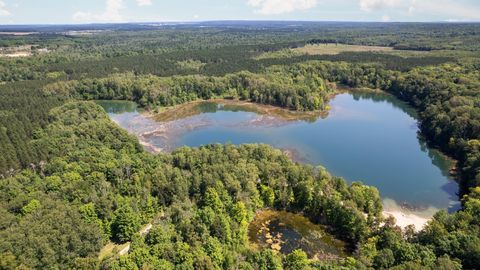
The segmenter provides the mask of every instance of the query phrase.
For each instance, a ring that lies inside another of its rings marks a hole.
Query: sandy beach
[[[396,219],[396,224],[403,229],[410,225],[414,225],[416,231],[420,231],[425,225],[433,216],[438,209],[433,208],[429,208],[422,210],[410,210],[400,206],[393,200],[389,199],[384,199],[383,202],[384,209],[383,213],[384,217],[392,216]]]
[[[396,222],[397,225],[403,229],[410,225],[414,225],[416,231],[420,231],[424,226],[430,219],[419,216],[412,213],[406,213],[398,210],[396,211],[383,211],[383,214],[385,217],[392,216],[395,218]]]

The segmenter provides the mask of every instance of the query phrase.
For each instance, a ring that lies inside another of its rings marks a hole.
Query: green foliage
[[[392,250],[391,250],[387,248],[385,249],[383,249],[375,256],[374,261],[374,265],[376,269],[387,269],[389,268],[395,264],[395,259]]]
[[[462,269],[462,267],[460,263],[456,261],[452,260],[446,255],[443,256],[438,258],[435,264],[437,269],[440,270],[458,270]]]
[[[308,266],[309,262],[307,256],[305,252],[301,250],[294,250],[294,251],[286,256],[284,266],[285,264],[285,269],[290,270],[300,270],[304,269]]]
[[[103,99],[132,100],[145,107],[170,106],[180,104],[199,99],[209,99],[217,97],[228,98],[237,98],[259,103],[279,106],[294,110],[303,110],[307,111],[324,109],[327,100],[327,96],[330,92],[323,79],[306,66],[300,65],[295,65],[291,67],[277,66],[269,68],[263,73],[240,72],[219,77],[208,76],[175,76],[166,78],[153,76],[136,76],[130,73],[113,75],[109,77],[100,79],[86,79],[78,81],[63,81],[50,84],[44,87],[44,91],[49,94],[58,94],[79,99]]]
[[[35,211],[39,208],[41,207],[41,203],[38,200],[34,199],[33,199],[21,209],[22,214],[26,215],[31,213]]]
[[[4,85],[0,84],[0,148],[2,153],[0,156],[0,176],[12,175],[12,171],[29,166],[33,168],[41,170],[41,160],[45,161],[47,156],[43,149],[35,147],[29,144],[30,140],[34,138],[37,130],[47,125],[48,121],[48,114],[50,109],[61,104],[61,97],[55,96],[45,97],[41,89],[43,82],[19,82]]]
[[[53,200],[44,195],[39,200],[43,206],[34,213],[15,218],[16,222],[6,227],[1,226],[0,235],[1,242],[0,249],[0,257],[2,257],[2,264],[8,264],[4,269],[12,269],[19,267],[39,269],[50,268],[54,266],[65,269],[74,264],[77,258],[95,257],[103,243],[101,230],[94,224],[90,224],[83,220],[81,216],[75,208],[60,201]],[[9,217],[2,214],[2,219]],[[8,207],[8,205],[2,205],[2,207]],[[2,183],[2,194],[4,187]]]
[[[266,66],[274,64],[289,64],[312,60],[360,62],[380,62],[390,69],[430,65],[437,65],[450,59],[436,56],[404,57],[374,53],[348,53],[335,56],[308,56],[285,58],[273,62],[268,59],[255,60],[255,58],[265,52],[279,51],[311,44],[335,43],[365,45],[390,46],[398,50],[434,51],[439,50],[475,52],[479,50],[478,24],[391,24],[319,23],[307,22],[293,26],[288,23],[260,23],[236,25],[213,24],[205,28],[194,25],[181,27],[126,25],[121,28],[105,25],[96,30],[110,30],[91,35],[64,35],[65,29],[25,36],[1,36],[0,45],[11,47],[34,44],[39,48],[47,48],[49,52],[45,54],[38,54],[33,57],[18,59],[0,58],[0,82],[6,82],[24,80],[45,80],[49,78],[73,79],[108,76],[114,73],[132,71],[138,74],[154,74],[160,76],[185,75],[189,74],[220,75],[246,70],[257,72]]]
[[[112,224],[112,233],[114,238],[121,242],[125,242],[131,240],[134,234],[137,233],[140,226],[140,218],[129,205],[124,206],[120,206],[120,208],[115,211],[115,218]]]
[[[265,206],[270,207],[271,207],[274,205],[275,199],[275,194],[273,190],[269,187],[264,185],[260,185],[260,193]]]
[[[36,43],[52,52],[23,59],[0,59],[0,240],[0,269],[306,269],[478,269],[480,260],[480,111],[478,47],[478,26],[474,24],[411,24],[331,26],[307,24],[287,31],[281,26],[264,31],[251,26],[232,29],[216,26],[209,29],[166,29],[150,31],[113,31],[102,34],[74,38],[51,34],[1,38],[0,46],[15,46]],[[402,231],[388,222],[381,227],[381,202],[377,189],[356,182],[349,186],[343,179],[330,176],[324,169],[293,163],[280,151],[264,145],[210,145],[194,149],[184,148],[154,156],[144,152],[137,140],[116,126],[101,108],[92,102],[71,101],[67,99],[112,99],[133,100],[147,108],[175,105],[199,99],[233,98],[305,111],[325,109],[335,83],[351,86],[384,89],[414,106],[419,112],[422,133],[429,141],[457,159],[461,181],[463,209],[452,215],[440,210],[422,232]],[[311,261],[299,250],[285,256],[267,249],[256,251],[248,249],[248,223],[263,206],[303,214],[314,222],[326,225],[333,234],[347,242],[351,256],[341,261]],[[399,50],[410,49],[432,52],[416,56],[382,53],[344,53],[328,56],[289,55],[272,59],[255,59],[258,55],[304,45],[330,43],[392,46]],[[132,241],[129,255],[110,257],[101,262],[97,259],[98,252],[108,239],[119,242]],[[152,222],[154,227],[144,237],[139,234],[140,225]]]
[[[278,270],[283,269],[283,267],[281,259],[278,254],[274,253],[275,252],[269,249],[265,249],[258,253],[255,253],[249,260],[252,264],[255,269],[268,270]]]
[[[83,252],[76,251],[62,259],[49,259],[46,265],[80,266],[93,263],[85,258],[96,252],[106,236],[120,242],[133,240],[131,255],[118,261],[107,262],[110,268],[135,267],[141,268],[145,265],[175,265],[179,267],[201,266],[222,268],[239,263],[236,255],[246,251],[248,222],[263,205],[260,192],[268,185],[272,192],[300,198],[304,186],[311,186],[314,192],[302,210],[295,200],[282,201],[282,196],[273,196],[272,207],[280,207],[296,211],[308,210],[305,214],[322,218],[318,221],[336,228],[338,235],[354,245],[355,237],[349,237],[351,221],[324,214],[333,202],[338,210],[353,211],[341,206],[340,201],[349,201],[348,205],[356,205],[344,181],[330,176],[310,166],[294,164],[280,151],[264,145],[211,145],[196,149],[182,148],[171,153],[152,156],[138,150],[136,141],[113,125],[105,114],[97,105],[87,102],[66,103],[50,113],[52,121],[36,141],[54,152],[57,157],[47,164],[42,172],[26,169],[22,173],[1,182],[0,189],[7,221],[0,233],[6,233],[13,228],[14,220],[19,219],[29,227],[36,223],[33,219],[46,217],[42,212],[48,209],[41,198],[45,198],[72,210],[63,212],[63,216],[70,212],[76,225],[83,227],[78,231],[68,226],[62,234],[88,240],[93,246],[82,245],[77,247]],[[155,226],[146,236],[143,244],[138,244],[136,236],[141,224],[151,220],[142,220],[143,214],[158,211],[158,207],[166,208],[167,219]],[[273,268],[283,264],[277,255],[262,253],[261,257],[253,256],[251,263],[265,263]],[[27,257],[15,257],[15,261],[34,267],[45,261],[44,255]],[[37,205],[33,199],[23,199],[34,196],[41,204],[34,214],[19,215],[15,210],[30,205]],[[24,251],[12,245],[4,245],[0,251],[18,256]],[[58,249],[72,239],[60,237],[58,246],[51,247],[52,254],[64,254]],[[365,219],[359,219],[352,225],[362,229],[362,233],[368,233]],[[56,227],[46,227],[41,235],[59,236],[51,231]],[[175,182],[175,192],[170,192],[166,187],[172,186],[172,178]],[[156,260],[144,254],[155,254]],[[14,239],[6,238],[5,243],[10,243]],[[52,226],[60,226],[56,219]],[[158,206],[152,200],[162,202]],[[375,213],[380,209],[368,209]],[[320,192],[329,189],[329,194]],[[44,243],[36,245],[42,247]]]
[[[224,259],[223,248],[220,242],[217,238],[211,237],[209,237],[206,242],[205,246],[204,247],[205,251],[215,265],[219,268],[223,265]]]

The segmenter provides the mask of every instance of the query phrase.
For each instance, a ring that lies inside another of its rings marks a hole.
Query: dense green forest
[[[14,59],[0,57],[0,217],[0,269],[478,269],[480,260],[480,89],[479,28],[477,24],[391,24],[387,27],[377,24],[300,24],[296,32],[282,24],[269,26],[241,23],[230,27],[214,24],[207,29],[190,26],[144,29],[140,26],[121,26],[117,29],[86,36],[67,35],[63,30],[49,29],[43,34],[1,37],[0,46],[7,47],[33,44],[48,49],[49,53]],[[200,99],[233,98],[304,111],[324,110],[336,84],[384,90],[411,104],[419,113],[422,134],[430,143],[458,160],[462,209],[456,213],[438,212],[423,230],[401,229],[391,220],[381,218],[382,204],[377,189],[357,183],[347,184],[345,180],[331,175],[323,168],[295,163],[280,151],[265,145],[210,145],[197,148],[183,147],[172,152],[153,155],[144,151],[138,141],[111,121],[101,107],[88,100],[99,99],[132,100],[150,110]],[[301,249],[285,256],[268,249],[256,251],[248,247],[247,228],[255,213],[265,207],[303,214],[314,222],[325,225],[332,234],[346,242],[348,257],[333,261],[310,260]],[[333,55],[306,55],[265,59],[255,58],[263,53],[322,43],[388,46],[395,47],[394,52],[345,52]],[[99,251],[110,241],[117,243],[131,242],[129,254],[122,256],[112,254],[99,259]],[[145,235],[139,235],[140,227],[152,222],[153,228]]]
[[[47,158],[42,149],[31,147],[28,142],[34,137],[36,130],[45,127],[48,123],[48,116],[49,110],[56,106],[61,105],[63,98],[60,96],[51,96],[47,97],[40,89],[35,90],[32,88],[42,84],[34,82],[17,82],[10,84],[0,85],[1,98],[0,99],[0,147],[2,154],[0,157],[0,170],[2,174],[12,169],[20,169],[36,163]]]
[[[261,74],[256,74],[245,72],[230,74],[223,77],[203,76],[198,75],[166,77],[148,76],[136,76],[130,73],[124,74],[117,74],[110,77],[98,79],[86,79],[78,81],[57,82],[44,87],[45,94],[51,96],[64,96],[68,98],[94,100],[98,99],[115,100],[132,100],[145,107],[154,108],[161,106],[171,106],[199,99],[224,98],[235,98],[260,103],[278,106],[294,110],[303,111],[323,110],[331,92],[320,75],[313,70],[302,69],[297,66],[288,67],[282,66],[273,66]]]
[[[328,24],[300,23],[295,27],[282,25],[276,26],[266,22],[252,25],[223,25],[219,23],[213,23],[207,27],[200,25],[187,27],[177,26],[166,26],[155,29],[138,26],[135,32],[127,27],[114,31],[105,28],[99,35],[74,35],[63,29],[52,29],[60,32],[40,33],[28,36],[2,36],[0,46],[35,45],[49,50],[49,54],[37,54],[30,58],[10,59],[0,58],[0,81],[30,80],[66,77],[73,79],[108,76],[113,73],[128,72],[165,76],[195,74],[220,75],[246,70],[257,72],[267,65],[300,62],[307,60],[320,60],[358,62],[380,62],[390,68],[395,69],[441,63],[449,60],[449,54],[441,54],[433,53],[429,56],[417,57],[402,57],[373,53],[346,53],[334,56],[316,55],[289,59],[256,61],[252,58],[264,52],[319,43],[336,43],[362,45],[391,46],[400,49],[439,51],[460,51],[464,54],[472,54],[479,49],[478,27],[474,24],[391,24],[387,26],[373,23],[357,24]],[[195,60],[206,64],[199,70],[183,68],[176,63],[187,60]]]

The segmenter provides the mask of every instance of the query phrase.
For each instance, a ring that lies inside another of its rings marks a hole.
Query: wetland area
[[[384,214],[394,216],[398,225],[404,227],[413,223],[419,230],[438,209],[458,210],[459,204],[457,197],[458,188],[448,171],[455,163],[435,149],[430,148],[419,136],[415,110],[391,95],[382,92],[358,90],[340,93],[331,99],[329,112],[317,114],[288,111],[274,107],[229,100],[200,101],[169,108],[159,113],[141,112],[133,102],[113,101],[97,101],[116,123],[138,137],[149,152],[171,151],[185,145],[194,147],[212,143],[264,143],[282,149],[295,161],[325,167],[334,175],[344,177],[348,182],[359,181],[378,188],[383,200]],[[268,211],[258,214],[251,226],[250,234],[251,242],[260,247],[271,245],[281,252],[302,248],[312,257],[333,258],[342,253],[341,249],[308,246],[313,236],[304,237],[291,221],[301,217],[292,217],[288,223],[289,213]],[[315,240],[320,245],[326,242]]]
[[[254,219],[249,226],[249,240],[251,247],[255,249],[264,248],[270,248],[284,254],[288,254],[297,249],[302,249],[311,258],[322,260],[336,260],[346,256],[345,247],[345,243],[336,239],[326,231],[325,227],[313,223],[305,217],[299,214],[290,213],[285,211],[276,211],[267,209],[257,213]]]

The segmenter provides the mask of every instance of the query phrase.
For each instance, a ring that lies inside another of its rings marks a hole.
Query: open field
[[[23,57],[27,57],[31,56],[35,54],[41,54],[48,53],[48,49],[44,48],[36,49],[34,49],[32,45],[20,45],[22,46],[8,47],[4,48],[0,48],[0,57],[16,58]]]
[[[331,43],[327,44],[321,44],[317,45],[311,44],[296,48],[284,49],[278,51],[270,52],[266,52],[256,57],[257,60],[265,59],[278,58],[293,57],[303,55],[336,55],[345,52],[392,52],[395,50],[391,47],[373,46],[350,45],[342,44],[336,44]]]
[[[295,48],[289,48],[271,52],[266,52],[261,54],[254,59],[258,59],[256,60],[279,58],[284,58],[300,56],[305,55],[311,56],[316,55],[337,55],[343,53],[355,53],[370,52],[383,53],[407,57],[418,56],[429,54],[432,52],[423,51],[405,50],[396,50],[392,47],[378,46],[350,45],[346,44],[341,44],[327,43],[325,44],[308,44],[304,46]]]
[[[14,32],[0,31],[0,35],[15,36],[26,36],[35,34],[37,32]]]
[[[315,55],[335,55],[344,52],[390,52],[394,50],[392,47],[372,46],[351,45],[341,44],[321,44],[317,45],[305,45],[307,46],[292,49],[292,51],[302,53],[300,54]]]

